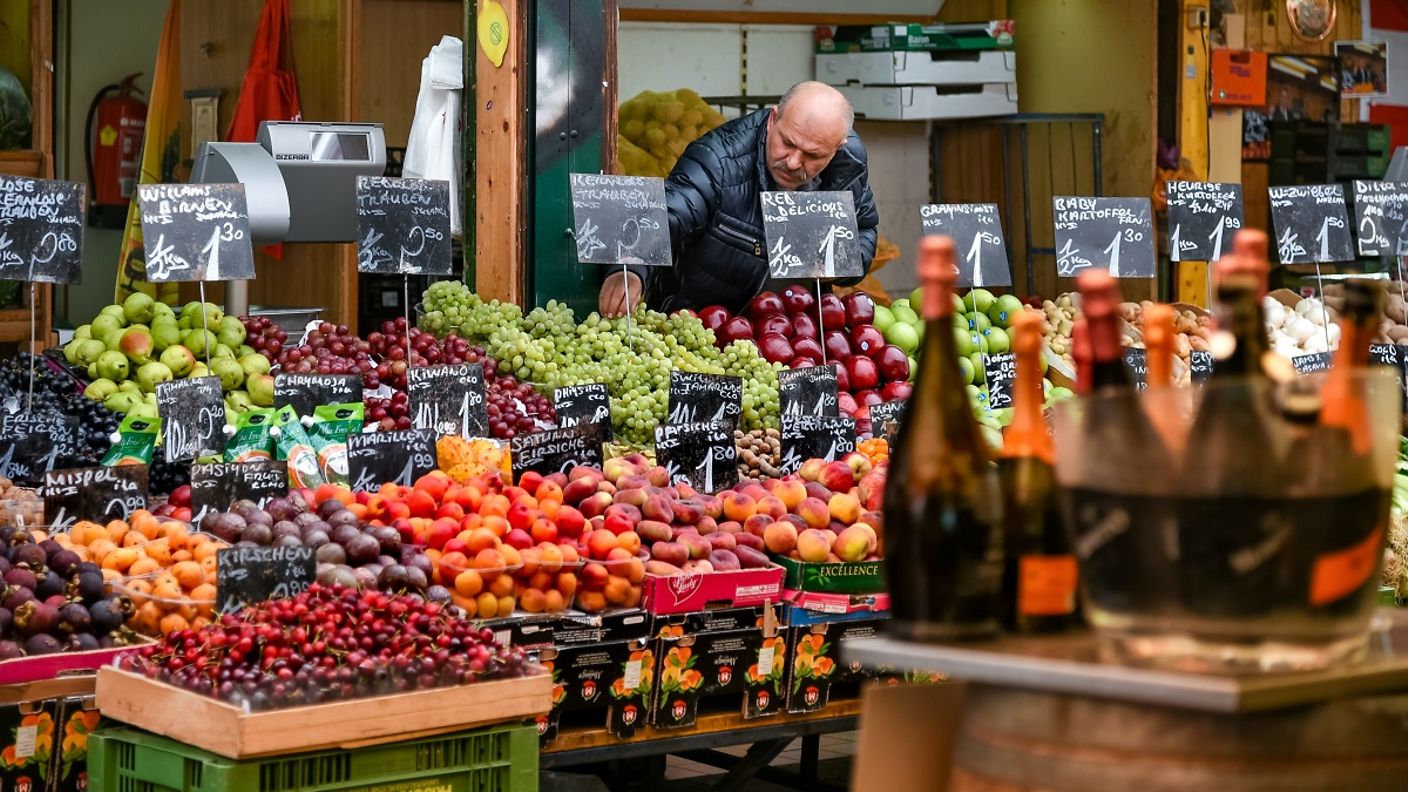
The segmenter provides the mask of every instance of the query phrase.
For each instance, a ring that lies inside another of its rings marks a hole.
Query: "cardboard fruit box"
[[[95,671],[104,666],[112,665],[115,658],[139,649],[142,645],[150,643],[151,639],[142,637],[131,646],[113,647],[80,652],[65,652],[17,658],[0,662],[0,685],[22,684],[57,678],[62,675],[69,675]]]
[[[784,556],[772,555],[771,559],[786,571],[785,588],[794,590],[854,594],[868,594],[886,591],[886,560],[832,563],[814,563],[795,560]]]
[[[781,598],[784,570],[776,565],[767,568],[665,576],[646,575],[642,603],[644,609],[655,615],[683,613],[721,607],[748,607],[778,602]]]

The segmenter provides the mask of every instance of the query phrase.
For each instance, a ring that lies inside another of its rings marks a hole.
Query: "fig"
[[[732,551],[728,550],[714,550],[710,554],[708,559],[713,568],[718,571],[736,571],[742,568],[739,557]]]

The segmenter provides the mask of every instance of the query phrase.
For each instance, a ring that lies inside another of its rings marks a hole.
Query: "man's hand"
[[[643,297],[641,279],[635,274],[628,271],[614,271],[606,277],[599,295],[599,312],[608,319],[620,317],[633,310]]]

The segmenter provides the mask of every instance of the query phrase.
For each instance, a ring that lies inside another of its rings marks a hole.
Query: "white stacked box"
[[[1010,115],[1018,112],[1015,51],[1007,50],[977,51],[908,51],[827,53],[815,55],[815,72],[817,80],[837,87],[851,102],[858,116],[883,120],[916,120]]]

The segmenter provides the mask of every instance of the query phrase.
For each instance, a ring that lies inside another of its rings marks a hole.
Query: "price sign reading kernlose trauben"
[[[663,178],[651,177],[572,173],[569,177],[574,218],[573,236],[576,244],[578,261],[584,263],[655,266],[670,266],[672,262],[668,220]]]
[[[0,279],[66,284],[79,282],[84,234],[86,186],[78,183],[0,175]]]

